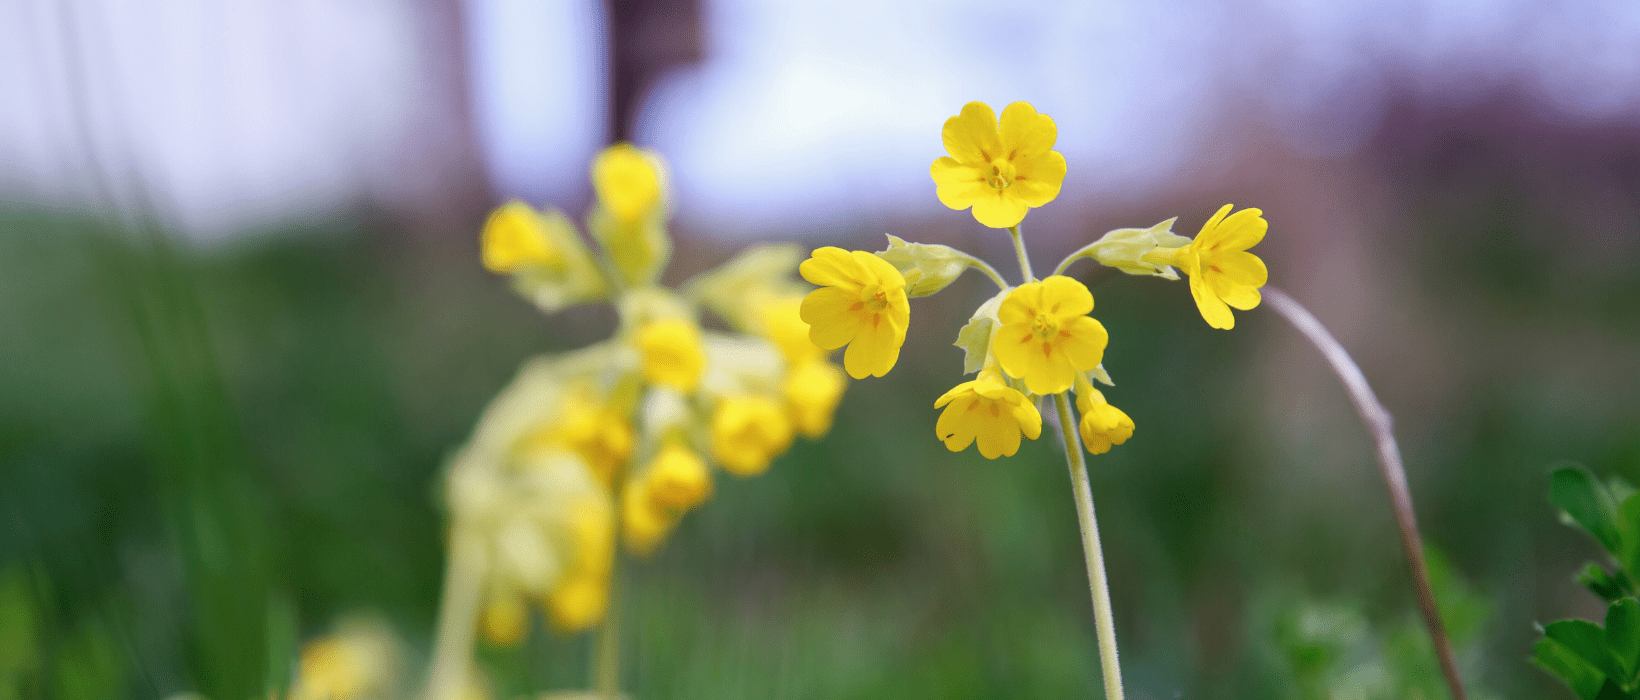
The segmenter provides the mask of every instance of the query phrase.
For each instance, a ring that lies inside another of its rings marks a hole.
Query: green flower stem
[[[1067,394],[1062,392],[1054,395],[1078,515],[1094,613],[1106,700],[1123,700],[1123,694],[1111,602],[1083,448]],[[1035,281],[1019,226],[1009,228],[1025,283]]]
[[[1084,454],[1076,422],[1066,393],[1058,393],[1054,397],[1076,502],[1094,612],[1106,696],[1107,700],[1122,700],[1123,694],[1110,595]]]
[[[1000,290],[1009,288],[1007,284],[996,269],[984,261],[976,257],[968,256],[972,267],[982,272],[996,284]]]
[[[615,521],[611,531],[615,540],[609,584],[609,600],[604,619],[600,625],[594,642],[591,673],[596,695],[607,700],[615,700],[620,696],[621,608],[622,576],[623,572],[620,536],[623,526],[624,490],[627,470],[621,467],[614,476],[612,517]]]
[[[1017,224],[1008,229],[1020,264],[1025,283],[1034,282],[1035,278],[1028,257],[1019,225]]]
[[[439,622],[425,700],[454,700],[461,696],[469,675],[481,594],[484,560],[482,545],[471,535],[455,528],[450,536],[449,557],[440,609]]]
[[[1385,407],[1379,402],[1359,367],[1326,328],[1303,306],[1279,289],[1266,285],[1262,291],[1268,306],[1288,321],[1323,354],[1349,393],[1361,419],[1374,439],[1383,476],[1388,488],[1422,616],[1430,634],[1440,666],[1454,700],[1464,700],[1466,696],[1455,664],[1453,652],[1438,611],[1425,559],[1406,476],[1393,431],[1393,419]]]

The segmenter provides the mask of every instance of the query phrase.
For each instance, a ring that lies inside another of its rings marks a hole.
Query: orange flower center
[[[991,174],[987,181],[990,186],[996,189],[1004,189],[1010,186],[1016,178],[1015,168],[1010,160],[1003,158],[998,158],[991,161]]]
[[[886,292],[880,284],[872,284],[863,288],[860,295],[861,304],[866,311],[873,313],[882,312],[888,305]]]
[[[1045,342],[1059,333],[1059,326],[1056,320],[1051,316],[1047,314],[1038,314],[1035,319],[1032,325],[1032,332],[1036,339]]]

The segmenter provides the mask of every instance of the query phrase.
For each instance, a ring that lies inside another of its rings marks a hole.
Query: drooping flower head
[[[1175,266],[1189,275],[1192,295],[1204,319],[1214,328],[1231,329],[1235,323],[1229,307],[1244,310],[1254,309],[1261,301],[1260,288],[1267,282],[1268,272],[1262,260],[1246,250],[1262,240],[1269,226],[1260,209],[1250,208],[1230,214],[1233,204],[1225,204],[1205,223],[1200,233],[1189,245],[1176,248],[1158,248],[1144,257],[1146,261]]]
[[[1077,379],[1077,408],[1080,413],[1079,432],[1088,451],[1093,454],[1102,454],[1109,451],[1112,446],[1121,444],[1131,437],[1136,425],[1126,413],[1106,402],[1102,392],[1094,388],[1084,376],[1079,375]]]
[[[1063,392],[1071,387],[1077,372],[1094,370],[1100,363],[1109,337],[1103,325],[1087,315],[1094,307],[1093,296],[1082,283],[1068,277],[1055,275],[1040,281],[1023,284],[1011,291],[997,310],[1001,326],[991,336],[993,355],[1008,375],[1023,380],[1032,393],[1043,395]]]
[[[791,417],[797,429],[810,439],[817,439],[829,431],[838,404],[846,388],[847,381],[838,367],[822,358],[814,358],[805,361],[789,371],[782,388]]]
[[[1030,103],[1016,101],[1004,109],[1000,122],[991,108],[982,102],[971,102],[964,106],[960,114],[947,120],[943,130],[944,146],[950,155],[933,161],[930,172],[937,186],[936,194],[942,203],[953,209],[972,208],[973,215],[983,225],[994,228],[1007,228],[1019,224],[1031,207],[1040,207],[1053,200],[1060,191],[1067,169],[1063,155],[1053,150],[1058,131],[1051,117],[1037,113]]]
[[[657,157],[628,143],[619,143],[601,152],[592,163],[592,181],[600,202],[618,222],[632,222],[642,218],[662,202],[663,190],[661,171]]]
[[[547,224],[533,208],[520,200],[512,200],[493,211],[486,221],[481,236],[481,253],[484,267],[492,272],[503,274],[512,272],[523,267],[555,267],[563,261],[563,254],[547,229]]]
[[[1018,391],[1006,385],[994,368],[986,368],[973,380],[960,384],[941,396],[934,404],[935,408],[945,408],[936,425],[937,435],[951,452],[961,451],[977,441],[979,452],[988,459],[1015,455],[1023,436],[1033,440],[1039,437],[1041,430],[1041,416],[1035,404]]]
[[[804,279],[820,287],[807,295],[800,307],[801,320],[810,325],[809,336],[813,343],[826,350],[832,350],[848,345],[843,366],[854,379],[885,375],[897,361],[909,321],[909,307],[903,275],[891,264],[868,252],[848,251],[834,247],[822,247],[814,251],[811,258],[801,264],[800,273]]]

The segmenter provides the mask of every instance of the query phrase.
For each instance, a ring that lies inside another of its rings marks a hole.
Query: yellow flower
[[[936,424],[937,435],[952,452],[960,451],[977,441],[980,453],[988,459],[1015,455],[1021,441],[1021,434],[1030,439],[1037,439],[1041,431],[1041,416],[1036,406],[1021,393],[1005,384],[993,367],[980,372],[976,379],[958,385],[940,397],[934,404],[935,408],[946,407]]]
[[[823,355],[824,351],[810,339],[810,325],[804,321],[801,315],[802,297],[781,295],[767,299],[756,305],[756,331],[780,349],[789,364],[798,364]]]
[[[695,389],[705,365],[705,357],[699,330],[690,322],[676,318],[645,323],[637,336],[637,344],[642,354],[642,369],[646,380],[654,384],[667,386],[687,394]]]
[[[1212,328],[1233,329],[1234,319],[1229,307],[1244,310],[1255,308],[1262,300],[1258,288],[1267,283],[1268,271],[1262,260],[1246,250],[1262,240],[1269,226],[1260,209],[1244,209],[1227,216],[1234,206],[1226,203],[1206,222],[1197,237],[1187,246],[1176,248],[1159,248],[1144,257],[1145,261],[1176,266],[1189,276],[1192,295],[1203,317]]]
[[[557,629],[565,633],[574,633],[591,627],[602,619],[607,608],[610,582],[614,558],[611,515],[607,501],[587,498],[573,504],[568,522],[573,560],[560,581],[543,599],[548,616]]]
[[[997,311],[1001,326],[992,334],[992,353],[1008,375],[1024,380],[1028,389],[1035,394],[1055,394],[1071,388],[1076,372],[1093,370],[1101,361],[1109,337],[1101,323],[1087,316],[1094,306],[1093,297],[1086,287],[1074,279],[1056,275],[1037,282],[1026,283],[1011,291]]]
[[[1122,444],[1133,435],[1135,424],[1127,414],[1106,402],[1104,396],[1085,379],[1079,377],[1077,393],[1077,406],[1081,416],[1079,423],[1080,434],[1087,450],[1093,454],[1102,454],[1109,451],[1112,445]]]
[[[581,392],[571,392],[563,401],[557,421],[533,437],[531,443],[559,442],[580,453],[594,474],[606,486],[610,484],[616,471],[630,456],[634,441],[634,431],[628,419],[611,407],[600,405]]]
[[[1066,161],[1061,153],[1051,150],[1057,138],[1056,126],[1050,117],[1037,113],[1030,103],[1016,102],[1006,107],[999,122],[992,109],[982,102],[971,102],[964,106],[960,114],[947,120],[943,129],[944,146],[950,155],[933,161],[930,172],[937,186],[937,195],[941,202],[952,209],[972,208],[972,213],[981,224],[995,228],[1008,228],[1019,224],[1031,207],[1040,207],[1057,197],[1067,171]]]
[[[311,641],[302,648],[296,681],[290,691],[290,700],[348,700],[358,698],[376,697],[389,690],[395,682],[400,652],[393,636],[383,623],[373,620],[353,620],[346,623],[334,634]]]
[[[497,646],[512,647],[522,640],[528,625],[528,610],[524,597],[514,590],[492,595],[482,611],[481,628],[486,639]]]
[[[711,495],[712,487],[710,474],[702,458],[688,447],[676,441],[669,441],[657,455],[642,479],[645,483],[648,497],[658,506],[674,512],[689,510],[704,502]]]
[[[755,476],[764,472],[773,458],[785,451],[793,439],[792,425],[781,406],[773,400],[762,396],[743,395],[724,399],[717,406],[710,424],[713,458],[732,474],[742,477]]]
[[[885,375],[895,364],[909,324],[909,305],[905,290],[905,279],[893,265],[868,252],[848,251],[833,247],[823,247],[814,251],[811,258],[801,263],[800,272],[804,279],[820,287],[807,295],[800,307],[800,319],[810,325],[809,338],[825,351],[848,345],[843,364],[849,375],[857,379]]]
[[[492,212],[485,223],[481,236],[482,261],[485,268],[492,272],[503,274],[512,272],[522,267],[555,267],[563,261],[563,255],[552,239],[541,216],[530,206],[522,201],[512,200]]]
[[[602,151],[592,163],[592,180],[598,198],[608,212],[619,222],[630,223],[642,218],[660,204],[662,191],[661,176],[658,159],[628,143],[618,143]]]
[[[798,365],[789,372],[783,384],[783,392],[791,416],[798,429],[808,438],[817,439],[830,430],[836,408],[846,388],[846,382],[843,371],[835,365],[821,358],[813,358]]]
[[[622,519],[624,540],[629,551],[637,556],[646,557],[651,554],[665,538],[674,523],[674,516],[654,501],[647,481],[636,479],[628,483],[623,493]]]

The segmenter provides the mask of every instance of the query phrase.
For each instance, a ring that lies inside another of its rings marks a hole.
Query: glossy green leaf
[[[1640,574],[1640,495],[1633,495],[1623,502],[1619,508],[1618,523],[1621,533],[1622,548],[1615,552],[1616,557],[1626,571],[1633,577]]]
[[[1608,609],[1604,633],[1606,650],[1623,666],[1625,673],[1620,677],[1613,679],[1626,688],[1632,688],[1636,671],[1640,669],[1640,602],[1632,598],[1624,598],[1613,603]]]
[[[1620,555],[1623,550],[1616,504],[1604,485],[1597,482],[1587,470],[1579,466],[1567,466],[1556,469],[1551,476],[1550,498],[1552,502],[1597,539],[1607,550],[1615,555]]]
[[[1621,570],[1614,576],[1603,567],[1597,564],[1591,563],[1576,576],[1575,580],[1609,603],[1614,602],[1621,598],[1635,594],[1628,578]]]
[[[1566,645],[1552,638],[1545,638],[1538,641],[1534,648],[1533,662],[1558,677],[1570,687],[1577,696],[1583,700],[1597,700],[1607,680],[1604,673]]]
[[[1606,646],[1606,633],[1600,626],[1588,621],[1575,619],[1555,622],[1545,627],[1545,636],[1561,643],[1600,670],[1605,676],[1620,681],[1626,680],[1628,675],[1624,666]]]

